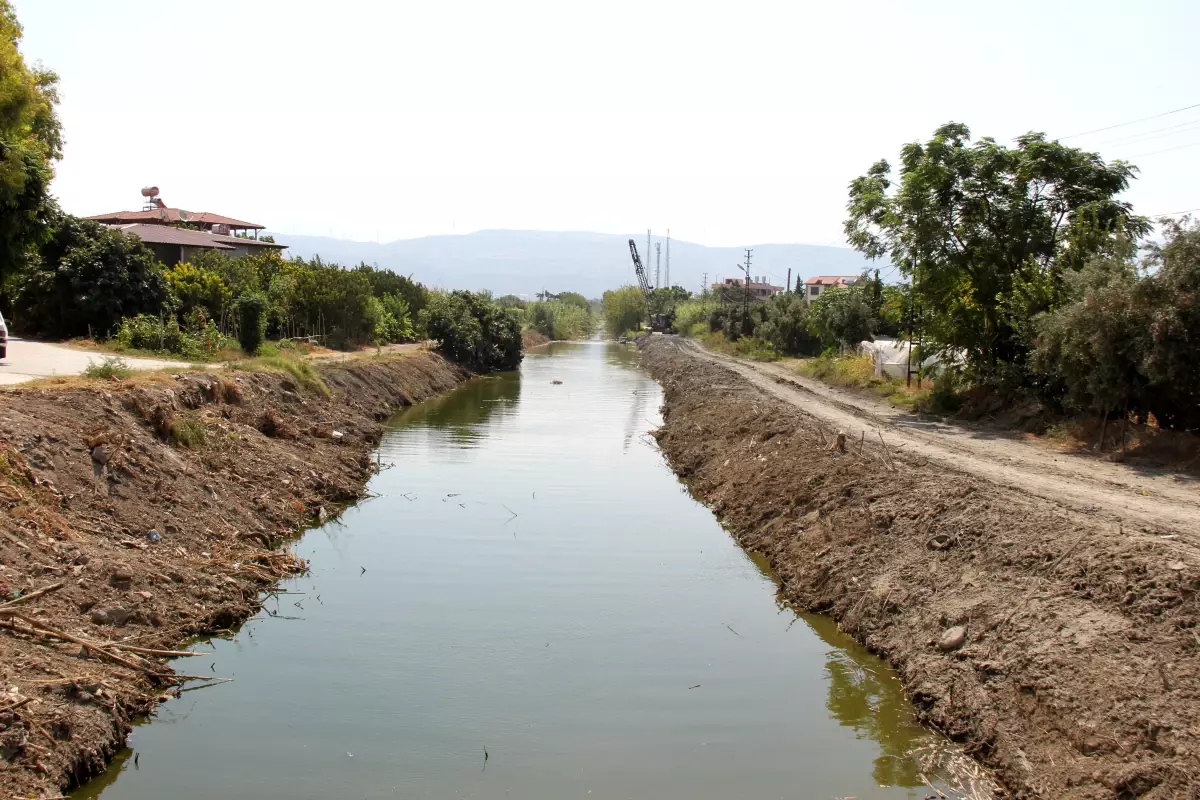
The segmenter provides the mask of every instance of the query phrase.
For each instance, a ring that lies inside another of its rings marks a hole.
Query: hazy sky
[[[140,186],[156,183],[169,205],[259,221],[278,231],[374,240],[499,228],[627,232],[671,228],[673,236],[712,245],[778,242],[840,243],[846,184],[875,161],[951,119],[1004,141],[1032,128],[1062,137],[1200,103],[1200,3],[1195,0],[1086,0],[810,2],[529,2],[225,0],[13,0],[26,33],[23,52],[60,73],[67,147],[53,188],[69,212],[88,214],[138,207]],[[1150,121],[1067,140],[1140,165],[1143,174],[1128,196],[1144,214],[1200,208],[1200,107]]]

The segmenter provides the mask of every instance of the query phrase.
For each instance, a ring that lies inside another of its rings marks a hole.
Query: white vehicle
[[[6,324],[2,314],[0,314],[0,360],[4,360],[7,354],[8,332]]]

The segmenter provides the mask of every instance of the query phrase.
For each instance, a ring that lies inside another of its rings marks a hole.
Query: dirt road
[[[0,362],[0,385],[17,384],[39,378],[81,374],[92,363],[100,363],[105,354],[77,350],[53,344],[16,339],[9,339],[7,358]],[[187,363],[153,359],[125,358],[126,364],[134,369],[187,368]]]
[[[689,340],[676,340],[677,346],[692,355],[730,368],[761,389],[788,402],[856,441],[863,437],[876,441],[882,435],[889,448],[943,465],[1053,502],[1075,511],[1102,515],[1128,526],[1141,527],[1160,534],[1178,534],[1200,544],[1200,483],[1187,477],[1054,452],[1051,448],[997,431],[977,429],[930,420],[796,374],[777,364],[747,362],[710,352]]]

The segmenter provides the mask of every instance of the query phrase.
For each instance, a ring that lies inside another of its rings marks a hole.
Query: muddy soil
[[[370,453],[382,434],[380,422],[397,408],[444,392],[470,376],[434,353],[420,352],[387,359],[361,359],[318,369],[329,394],[278,373],[233,372],[143,376],[124,382],[67,381],[0,392],[0,797],[53,797],[101,772],[124,743],[132,719],[177,691],[183,677],[167,667],[165,654],[199,635],[227,631],[260,609],[264,594],[280,578],[307,568],[286,546],[297,534],[359,498],[374,468]],[[193,658],[195,675],[213,677],[204,658]]]
[[[1106,512],[1086,512],[955,468],[953,463],[850,436],[845,454],[837,451],[834,428],[720,362],[702,356],[664,336],[643,342],[643,361],[665,389],[665,424],[656,436],[669,461],[696,497],[707,503],[746,548],[766,554],[782,581],[781,596],[797,608],[831,614],[845,630],[896,666],[923,721],[950,735],[1020,798],[1200,798],[1200,628],[1200,558],[1193,539],[1152,525],[1125,525]]]

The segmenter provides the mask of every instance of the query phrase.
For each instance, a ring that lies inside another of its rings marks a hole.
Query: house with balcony
[[[862,276],[816,276],[805,280],[805,297],[809,300],[815,300],[823,292],[833,288],[848,288],[858,282]]]
[[[275,243],[271,238],[259,239],[259,231],[266,229],[263,225],[209,212],[190,212],[182,209],[169,207],[161,200],[157,186],[142,189],[143,207],[138,211],[122,211],[91,216],[86,218],[139,238],[167,268],[191,260],[198,252],[213,251],[234,257],[271,252],[282,252],[288,246]]]

